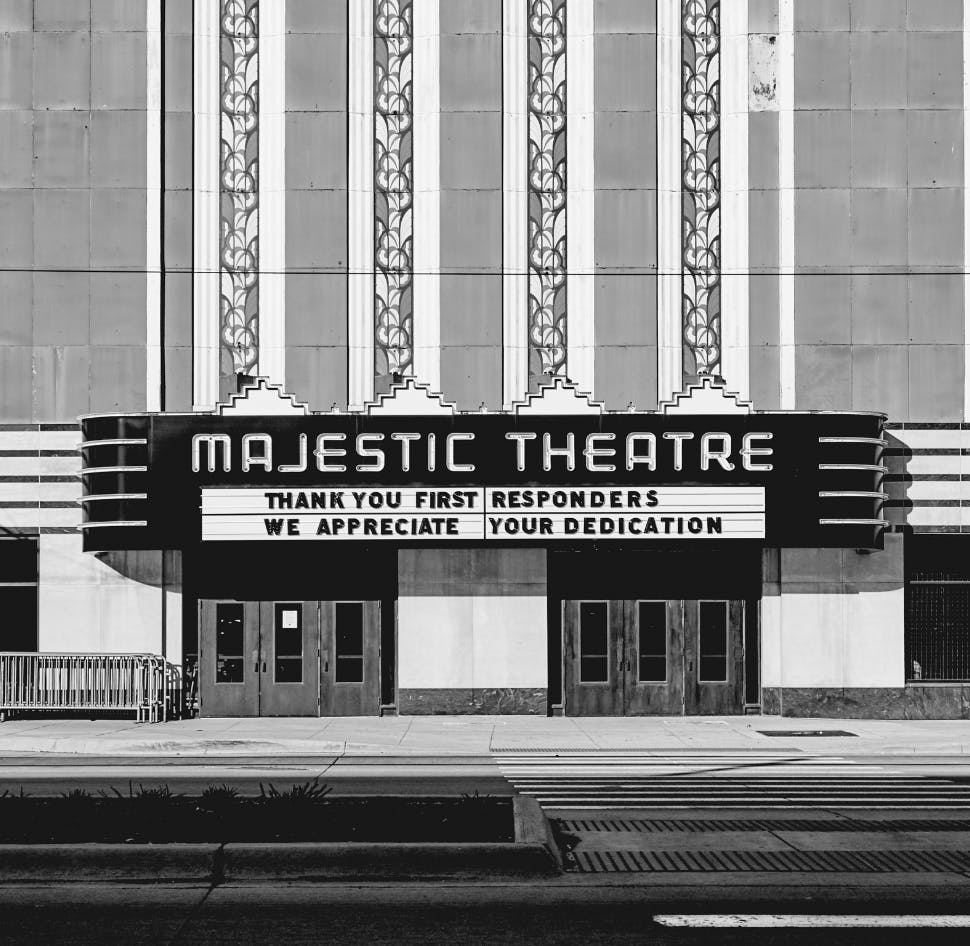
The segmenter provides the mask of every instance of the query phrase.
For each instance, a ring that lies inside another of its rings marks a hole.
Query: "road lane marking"
[[[876,928],[970,928],[970,915],[886,915],[762,914],[673,914],[653,916],[654,921],[664,927],[712,928]]]

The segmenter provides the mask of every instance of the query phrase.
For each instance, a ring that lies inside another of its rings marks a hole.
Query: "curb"
[[[5,845],[0,848],[0,884],[37,882],[50,883],[206,883],[215,885],[228,881],[312,880],[377,881],[548,877],[560,874],[547,848],[542,844],[504,842],[484,844],[404,843],[376,844],[352,842],[348,843],[188,844],[144,845]]]
[[[123,844],[93,844],[59,845],[0,845],[0,883],[47,882],[206,882],[212,879],[220,844],[129,845]]]
[[[535,878],[559,876],[563,864],[546,817],[533,798],[513,796],[514,842],[476,843],[417,843],[317,842],[170,844],[100,844],[0,845],[0,884],[39,882],[159,883],[200,882],[215,885],[228,881],[313,880],[346,881],[369,880],[387,881],[456,879]]]

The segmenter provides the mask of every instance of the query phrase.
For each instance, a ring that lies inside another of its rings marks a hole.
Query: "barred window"
[[[906,538],[905,557],[907,581],[906,590],[906,675],[908,681],[957,681],[970,680],[970,553],[970,537],[961,535],[911,535]]]
[[[36,536],[22,535],[0,536],[0,651],[19,651],[36,652],[38,644],[37,623],[38,540]]]

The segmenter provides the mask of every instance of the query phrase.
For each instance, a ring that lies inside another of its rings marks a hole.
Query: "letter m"
[[[229,473],[231,466],[231,442],[229,436],[225,434],[195,434],[192,441],[192,466],[193,472],[201,472],[201,458],[202,448],[205,447],[207,466],[208,472],[216,472],[216,456],[218,447],[222,447],[222,471]]]

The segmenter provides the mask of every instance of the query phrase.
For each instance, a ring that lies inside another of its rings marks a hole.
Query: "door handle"
[[[324,673],[328,673],[329,671],[329,662],[327,659],[324,663]]]
[[[693,662],[691,659],[688,664],[688,668],[689,672],[693,672]]]
[[[265,673],[266,671],[266,663],[265,659],[262,663],[262,672]]]
[[[626,662],[626,670],[628,673],[631,669],[631,661],[628,659]]]

